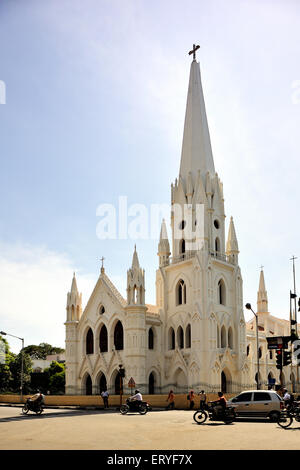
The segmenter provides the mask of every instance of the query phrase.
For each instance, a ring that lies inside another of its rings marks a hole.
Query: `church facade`
[[[75,274],[67,297],[66,340],[66,394],[97,394],[106,388],[112,395],[120,392],[120,365],[125,368],[124,393],[129,393],[128,382],[131,376],[142,393],[167,393],[171,388],[177,393],[185,393],[190,389],[216,392],[220,390],[234,392],[249,388],[256,388],[257,370],[255,325],[253,321],[246,324],[243,311],[243,281],[238,259],[239,251],[233,219],[231,216],[227,237],[225,233],[225,217],[223,185],[215,169],[204,102],[199,63],[194,59],[191,64],[179,176],[171,186],[171,247],[168,238],[166,223],[162,221],[158,250],[158,268],[156,274],[156,305],[145,304],[145,274],[140,264],[135,247],[131,266],[127,272],[127,294],[125,298],[120,294],[107,275],[103,267],[94,289],[83,312],[81,295],[78,290]],[[269,378],[279,379],[274,357],[270,357],[266,344],[266,336],[288,333],[289,322],[270,317],[263,275],[261,271],[258,298],[260,353],[260,384],[267,386]],[[295,373],[285,378],[287,384],[295,380]]]

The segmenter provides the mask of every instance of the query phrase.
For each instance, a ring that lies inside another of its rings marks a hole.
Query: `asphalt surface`
[[[193,422],[193,411],[185,410],[155,411],[142,415],[134,413],[123,416],[114,409],[106,410],[52,409],[46,409],[42,415],[38,416],[31,412],[27,415],[21,415],[21,407],[0,406],[0,450],[7,450],[59,450],[63,449],[70,450],[117,450],[168,449],[172,450],[185,449],[198,449],[249,450],[300,449],[300,423],[294,422],[290,428],[285,430],[267,420],[251,420],[241,419],[229,425],[219,422],[208,421],[200,426]]]

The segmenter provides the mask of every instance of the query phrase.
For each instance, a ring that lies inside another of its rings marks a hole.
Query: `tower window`
[[[184,254],[185,252],[185,241],[183,238],[180,242],[180,248],[179,246],[180,254]]]
[[[220,242],[218,236],[215,240],[215,250],[216,252],[220,252]]]
[[[219,226],[219,222],[216,218],[214,221],[214,225],[216,229],[219,229],[220,225]]]
[[[224,305],[226,305],[226,291],[224,281],[221,279],[218,283],[218,298],[219,304]]]
[[[182,349],[184,348],[184,334],[183,329],[180,325],[177,331],[177,343],[179,348]]]
[[[171,326],[169,330],[168,341],[168,349],[170,350],[174,350],[175,348],[175,333],[173,328]]]
[[[179,225],[179,229],[182,230],[184,229],[186,225],[186,221],[184,220],[182,221],[181,221]]]
[[[226,329],[224,325],[223,325],[221,329],[221,348],[226,348],[227,344],[226,343]]]
[[[149,329],[148,338],[148,349],[153,350],[154,348],[154,335],[152,327]]]
[[[191,346],[191,326],[189,323],[186,329],[186,348],[190,348]]]
[[[183,280],[180,280],[177,285],[176,293],[177,299],[177,305],[187,304],[186,303],[186,286]]]

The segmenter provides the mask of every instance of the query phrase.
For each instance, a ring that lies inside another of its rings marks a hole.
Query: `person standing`
[[[189,392],[188,399],[190,402],[189,410],[190,409],[191,411],[194,407],[194,400],[195,398],[194,391],[192,390]]]
[[[207,398],[205,393],[204,390],[200,390],[202,391],[198,394],[200,398],[200,407],[199,405],[200,410],[204,410],[206,402],[206,400]]]
[[[107,390],[101,392],[101,396],[103,400],[104,405],[104,409],[107,408],[109,408],[108,400],[109,394]]]
[[[174,411],[175,403],[175,396],[173,392],[173,390],[170,390],[168,397],[166,401],[169,402],[169,403],[166,408],[166,410],[173,409]]]

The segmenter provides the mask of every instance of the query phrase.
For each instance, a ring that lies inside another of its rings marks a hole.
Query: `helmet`
[[[135,390],[136,395],[137,393],[141,393],[140,392],[139,390]]]

